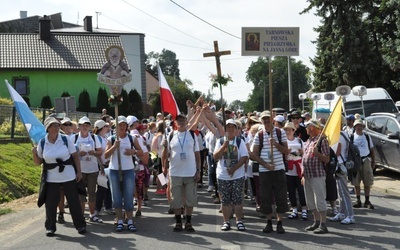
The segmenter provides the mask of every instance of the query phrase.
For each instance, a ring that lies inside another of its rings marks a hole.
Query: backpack
[[[61,137],[64,143],[67,147],[68,149],[68,141],[66,136],[62,134],[61,133]],[[45,138],[42,138],[40,141],[41,149],[42,147],[42,151],[43,153],[45,142]]]
[[[95,135],[93,134],[91,134],[92,140],[93,138],[94,148],[96,145]],[[79,133],[75,134],[75,139],[74,143],[76,144],[78,137],[79,137]],[[97,136],[98,138],[101,136]]]
[[[354,141],[354,136],[350,137],[353,138],[349,140],[347,137],[342,135],[346,141],[348,145],[347,156],[347,160],[346,162],[344,161],[342,155],[341,157],[346,168],[348,172],[356,172],[361,168],[362,164],[361,155],[360,157],[360,152],[357,146],[355,145],[354,144],[353,139]],[[369,141],[369,138],[366,139]]]
[[[190,130],[189,131],[194,141],[194,146],[196,142],[195,134],[194,131]],[[175,131],[172,131],[169,135],[169,140],[168,138],[169,143],[170,143],[173,137]]]
[[[127,135],[129,139],[131,145],[131,149],[135,148],[134,145],[133,137],[128,132]],[[132,156],[132,160],[134,165],[134,168],[135,172],[138,172],[138,168],[136,162],[135,156]],[[115,134],[111,136],[111,145],[113,145],[114,144],[116,139],[116,135]]]
[[[263,147],[263,130],[261,130],[258,132],[259,138],[259,154],[261,154],[261,151]],[[281,129],[275,127],[275,129],[279,144],[282,145],[282,133]],[[283,161],[285,166],[285,170],[287,173],[288,169],[288,165],[286,161],[285,155],[283,153],[282,155]]]
[[[330,161],[327,163],[323,163],[324,165],[324,167],[327,177],[333,177],[336,170],[336,167],[338,163],[338,160],[335,152],[329,145],[329,157]],[[321,154],[322,143],[322,138],[318,144],[318,150]]]
[[[238,149],[240,148],[241,140],[242,142],[242,137],[241,136],[237,137],[235,135],[236,139],[236,144]],[[221,137],[220,140],[220,144],[221,146],[224,142],[224,137]]]

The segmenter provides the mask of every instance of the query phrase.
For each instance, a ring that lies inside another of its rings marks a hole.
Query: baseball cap
[[[229,120],[226,120],[226,125],[234,125],[237,129],[237,125],[235,121],[236,120],[231,119],[227,119]]]
[[[283,123],[285,119],[284,116],[280,115],[276,115],[274,119],[274,120],[278,122]]]
[[[71,123],[71,119],[67,117],[65,117],[61,120],[61,124],[70,123]]]
[[[122,116],[118,116],[118,124],[122,123],[123,122],[127,124],[128,124],[127,118],[126,117],[121,115]]]
[[[84,117],[80,118],[78,124],[82,124],[87,123],[91,124],[90,119],[86,116],[82,116]]]
[[[311,125],[317,128],[321,128],[321,124],[319,120],[318,122],[318,120],[313,118],[314,119],[310,119],[307,123],[306,121],[305,126]]]
[[[346,119],[349,120],[355,120],[355,116],[352,114],[350,114],[346,116]]]
[[[101,120],[97,120],[94,125],[94,127],[100,129],[107,125],[107,123],[105,121]]]
[[[138,121],[137,117],[129,115],[130,116],[126,117],[127,124],[130,126],[134,123]]]
[[[139,124],[136,129],[139,130],[143,130],[147,129],[147,126],[143,124]]]

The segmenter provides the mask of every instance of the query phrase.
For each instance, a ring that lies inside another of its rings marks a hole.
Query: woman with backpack
[[[73,221],[75,227],[80,235],[86,233],[86,223],[82,212],[78,194],[77,184],[82,178],[81,168],[79,158],[75,146],[69,137],[60,134],[60,123],[55,117],[49,117],[43,122],[47,133],[36,148],[35,146],[32,150],[34,163],[37,165],[43,164],[42,175],[45,188],[44,187],[45,200],[44,200],[46,211],[46,219],[45,224],[46,232],[46,236],[50,237],[55,235],[56,229],[56,224],[57,208],[60,198],[60,188],[63,187],[65,195],[69,204],[69,208]],[[39,207],[44,203],[38,202]]]

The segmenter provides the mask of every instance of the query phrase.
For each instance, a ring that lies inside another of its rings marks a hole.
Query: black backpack
[[[346,141],[348,145],[347,156],[347,161],[343,163],[345,165],[348,172],[356,172],[361,168],[362,164],[362,162],[360,152],[357,146],[355,145],[354,144],[354,136],[350,137],[353,138],[349,140],[346,136],[342,135]],[[369,144],[369,138],[367,138],[368,142]],[[341,155],[342,159],[343,161],[343,157]]]
[[[336,167],[338,163],[338,160],[335,152],[329,145],[329,157],[330,161],[327,163],[325,164],[324,162],[324,166],[327,177],[333,177],[336,170]],[[323,140],[322,138],[318,144],[318,150],[321,154],[322,140]]]

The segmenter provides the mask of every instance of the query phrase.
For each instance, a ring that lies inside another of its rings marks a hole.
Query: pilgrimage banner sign
[[[299,56],[299,37],[300,31],[299,27],[242,27],[242,56]]]

